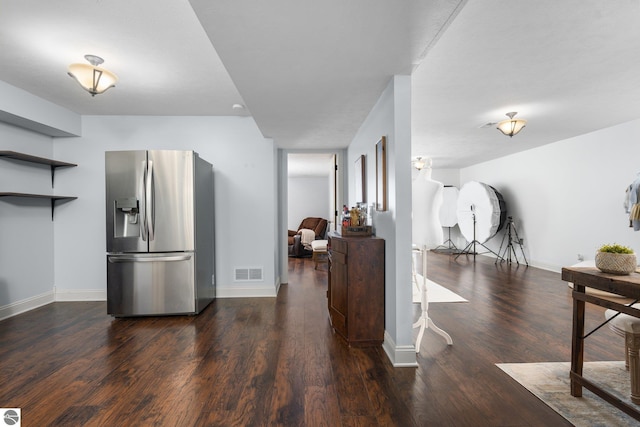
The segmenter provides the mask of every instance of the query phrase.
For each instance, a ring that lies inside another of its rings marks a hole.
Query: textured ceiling
[[[264,135],[273,138],[280,147],[309,149],[321,147],[342,148],[347,146],[394,74],[409,74],[455,11],[460,1],[414,1],[392,2],[385,0],[328,0],[320,2],[302,2],[295,0],[244,3],[233,0],[191,0],[192,5],[217,51],[250,108],[252,114]]]
[[[432,156],[434,168],[460,167],[579,135],[640,117],[640,6],[638,0],[619,0],[614,3],[597,0],[546,0],[420,1],[356,0],[240,2],[233,0],[166,0],[160,6],[153,0],[67,0],[60,2],[40,0],[3,0],[0,15],[0,80],[84,115],[252,115],[264,135],[273,139],[278,146],[295,150],[345,148],[393,75],[412,73],[412,155]],[[117,87],[93,98],[65,74],[69,63],[82,61],[86,53],[104,57],[104,66],[120,76]],[[511,139],[482,124],[502,120],[509,110],[530,121],[520,134]],[[234,103],[247,105],[244,110],[231,109]]]
[[[536,0],[484,0],[468,2],[412,77],[413,91],[412,137],[413,155],[432,156],[434,168],[465,166],[604,128],[640,117],[640,1],[624,0],[613,3],[594,0]],[[518,111],[518,117],[528,119],[528,124],[521,133],[511,138],[502,135],[495,127],[479,128],[484,124],[505,119],[505,112]]]
[[[232,108],[233,103],[244,103],[188,2],[184,0],[163,1],[160,8],[155,0],[67,0],[63,1],[31,0],[3,0],[0,9],[0,80],[83,115],[238,115]],[[84,61],[84,54],[98,55],[106,61],[102,66],[116,73],[119,79],[116,87],[108,90],[105,94],[92,97],[67,75],[68,64]]]

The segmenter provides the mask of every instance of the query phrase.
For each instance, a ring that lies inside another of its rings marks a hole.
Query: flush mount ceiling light
[[[98,66],[104,62],[103,58],[93,55],[84,55],[85,58],[90,64],[78,63],[71,64],[68,68],[68,75],[72,77],[87,91],[93,96],[97,94],[101,94],[111,87],[114,87],[118,79],[115,74]]]
[[[430,158],[425,158],[418,156],[412,161],[413,165],[416,169],[420,171],[421,170],[425,167],[431,167],[432,162]]]
[[[509,117],[509,119],[501,121],[497,124],[497,129],[501,131],[505,135],[512,137],[520,132],[526,125],[527,121],[523,119],[513,119],[517,112],[510,112],[505,114]]]

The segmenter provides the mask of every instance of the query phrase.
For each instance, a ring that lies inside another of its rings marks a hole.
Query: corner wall
[[[275,296],[279,280],[276,276],[274,259],[275,247],[275,171],[276,159],[272,141],[262,137],[252,118],[227,117],[83,116],[83,137],[57,139],[54,144],[54,154],[56,158],[75,163],[79,166],[55,176],[57,191],[79,196],[77,200],[56,208],[55,235],[55,288],[57,300],[105,299],[106,295],[105,177],[104,152],[110,150],[165,149],[193,150],[213,165],[215,196],[216,297],[259,296]],[[234,282],[234,270],[236,268],[263,267],[263,281],[249,282]]]
[[[376,235],[385,239],[385,340],[383,347],[394,366],[416,366],[416,356],[412,330],[411,249],[411,143],[410,126],[411,80],[409,76],[394,76],[367,117],[349,146],[347,158],[349,193],[349,206],[355,206],[355,180],[352,166],[359,155],[365,155],[366,183],[366,192],[367,204],[376,203],[376,144],[383,135],[387,138],[387,212],[373,212],[373,223]]]
[[[507,204],[507,213],[514,218],[519,237],[524,239],[525,252],[531,265],[555,271],[578,262],[578,253],[586,259],[594,259],[596,249],[602,244],[612,242],[631,246],[636,252],[640,252],[640,234],[628,227],[628,217],[623,207],[626,189],[640,171],[640,119],[462,169],[460,173],[460,185],[472,180],[489,184],[502,194]],[[497,252],[504,232],[500,232],[487,242],[487,246]],[[518,143],[516,138],[508,143]]]
[[[54,224],[51,219],[50,201],[42,199],[0,198],[0,320],[53,301],[54,249]],[[19,192],[41,194],[53,194],[50,166],[12,160],[0,159],[0,192]],[[43,135],[0,122],[1,150],[15,151],[40,157],[53,158],[52,137]]]
[[[54,224],[51,218],[51,202],[47,199],[11,197],[0,199],[0,320],[54,301]],[[55,160],[53,149],[53,136],[79,134],[81,119],[79,115],[4,82],[0,81],[0,150],[17,152]],[[62,195],[57,186],[52,188],[51,168],[47,165],[4,158],[0,160],[0,191],[46,195]],[[61,174],[62,169],[57,169],[56,178]]]

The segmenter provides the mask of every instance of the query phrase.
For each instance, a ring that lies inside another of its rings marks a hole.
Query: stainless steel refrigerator
[[[135,316],[189,314],[198,314],[215,298],[214,239],[214,198],[212,165],[201,158],[194,151],[149,150],[145,151],[113,151],[105,153],[106,189],[107,313],[116,316]]]

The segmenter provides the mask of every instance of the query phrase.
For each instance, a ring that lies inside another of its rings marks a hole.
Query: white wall
[[[80,115],[4,82],[0,81],[0,118],[3,122],[8,123],[46,135],[53,136],[76,136],[80,134],[81,126],[81,119]]]
[[[460,188],[460,169],[440,169],[432,168],[432,179],[440,182],[446,185],[454,186]],[[417,171],[414,167],[412,174],[415,177]]]
[[[54,245],[54,231],[49,200],[42,199],[0,198],[0,319],[51,301],[53,297]],[[20,192],[40,194],[53,194],[50,166],[0,159],[0,192]],[[52,138],[0,122],[0,138],[2,150],[15,151],[50,159],[53,155]],[[30,300],[26,307],[20,307],[18,302]]]
[[[328,205],[330,197],[329,194],[329,176],[300,176],[298,177],[289,177],[288,182],[288,230],[296,230],[304,218],[309,217],[318,217],[332,220],[326,216],[330,210]]]
[[[593,259],[597,248],[604,243],[615,242],[631,246],[636,252],[640,251],[640,235],[628,227],[628,220],[623,208],[625,189],[635,178],[640,169],[640,119],[463,169],[460,175],[461,184],[473,180],[489,184],[502,194],[507,204],[508,215],[513,216],[519,236],[524,239],[525,252],[531,265],[558,271],[564,266],[576,264],[578,254],[583,254],[586,259]],[[486,242],[488,246],[496,251],[499,247],[503,233]],[[516,138],[505,143],[517,143]]]
[[[56,189],[79,198],[56,209],[55,234],[55,285],[58,299],[83,299],[103,295],[106,288],[105,243],[105,207],[104,152],[108,150],[169,149],[194,150],[214,166],[215,206],[216,291],[218,296],[274,296],[278,285],[275,269],[275,205],[276,193],[275,152],[272,141],[263,138],[252,118],[219,117],[84,116],[82,138],[58,138],[54,144],[54,155],[58,159],[76,163],[80,166],[56,175]],[[263,267],[264,282],[233,282],[235,267]]]
[[[376,199],[376,189],[375,146],[382,136],[387,137],[387,164],[388,210],[384,212],[374,212],[373,225],[377,236],[385,239],[385,337],[384,348],[395,366],[411,366],[416,364],[415,348],[412,333],[411,256],[411,181],[410,98],[411,82],[409,76],[395,76],[380,97],[349,146],[347,160],[349,191],[349,205],[354,206],[356,201],[354,196],[355,182],[353,172],[353,164],[358,156],[366,155],[366,183],[367,203],[373,203]]]

